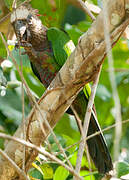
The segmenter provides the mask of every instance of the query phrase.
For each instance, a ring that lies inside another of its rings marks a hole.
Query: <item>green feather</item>
[[[89,82],[88,84],[87,84],[84,86],[83,91],[87,99],[89,99],[89,97],[91,93],[91,90]]]
[[[47,32],[47,37],[50,42],[51,42],[53,51],[54,53],[55,59],[56,61],[59,65],[60,66],[62,67],[66,60],[68,56],[64,48],[67,43],[70,39],[68,35],[64,32],[56,28],[49,28]]]
[[[58,64],[58,65],[62,67],[70,54],[72,53],[75,48],[75,47],[74,43],[70,39],[67,33],[64,32],[54,27],[50,28],[49,28],[47,32],[47,37],[50,42],[51,42],[53,51],[54,53],[55,59]],[[85,85],[83,90],[85,95],[88,100],[91,93],[91,89],[89,84],[87,84]]]

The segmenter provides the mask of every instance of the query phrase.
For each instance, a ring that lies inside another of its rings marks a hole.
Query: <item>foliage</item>
[[[75,14],[77,10],[83,17],[81,21],[77,22],[76,16],[71,17],[73,21],[69,22],[68,18],[73,10],[73,8],[69,8],[70,5],[64,0],[38,0],[32,0],[31,4],[33,8],[37,8],[39,10],[39,14],[41,14],[41,19],[44,24],[49,27],[53,26],[62,28],[62,26],[76,45],[80,36],[90,27],[92,23],[90,18],[84,16],[84,13],[76,8],[75,9]],[[129,98],[128,94],[129,90],[129,72],[128,70],[129,66],[128,53],[129,47],[128,42],[123,36],[113,49],[114,64],[117,86],[119,94],[120,102],[121,102],[122,118],[124,120],[128,119],[129,115]],[[20,123],[22,119],[22,111],[21,88],[21,84],[18,88],[6,88],[6,96],[0,96],[0,131],[8,133],[13,134]],[[105,60],[102,71],[96,95],[95,102],[97,113],[98,118],[101,126],[103,128],[107,127],[113,124],[115,115],[114,110],[114,103],[108,74],[109,70],[107,60]],[[39,155],[38,160],[35,161],[35,166],[33,163],[33,168],[29,172],[30,178],[35,180],[40,179],[69,180],[72,179],[72,175],[66,170],[62,167],[55,163],[50,161]],[[63,149],[79,141],[80,135],[76,123],[75,119],[71,116],[65,114],[59,122],[55,128],[54,131],[63,147]],[[38,98],[42,95],[45,90],[43,86],[35,76],[32,71],[29,62],[27,55],[19,55],[19,51],[13,48],[12,47],[12,52],[14,57],[19,65],[20,65],[21,60],[23,65],[23,74],[25,79],[33,94]],[[129,137],[128,128],[129,124],[123,124],[123,132],[120,147],[121,151],[120,158],[123,162],[118,163],[117,170],[119,178],[129,172],[129,145],[128,141]],[[11,68],[3,68],[4,74],[8,82],[11,81],[21,82],[20,77],[14,66]],[[73,166],[75,166],[77,154],[78,145],[70,147],[66,152]],[[110,152],[113,152],[114,130],[115,129],[111,129],[105,132],[104,134],[106,138],[109,149],[110,147]],[[82,169],[80,173],[86,178],[84,179],[91,179],[86,175],[89,173],[88,168],[88,163],[86,158],[84,155],[82,162]],[[7,57],[6,50],[0,37],[0,56],[5,59],[7,58],[12,61],[10,57]],[[32,107],[27,96],[25,92],[24,99],[25,97],[25,115],[26,117]],[[54,141],[52,136],[48,137],[53,152],[59,152],[57,145]],[[101,179],[96,170],[93,164],[92,166],[93,172],[97,173],[93,173],[92,179]],[[12,1],[5,0],[8,8],[11,9]],[[3,150],[4,147],[3,140],[0,139],[0,146]],[[64,160],[63,154],[59,154],[60,159]],[[97,0],[89,2],[97,5]],[[123,151],[127,154],[123,157]],[[21,47],[21,52],[25,51]],[[75,22],[73,24],[71,22]],[[49,147],[45,147],[46,149]]]

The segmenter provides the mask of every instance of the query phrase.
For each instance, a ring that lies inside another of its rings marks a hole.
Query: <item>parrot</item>
[[[15,10],[11,15],[11,24],[12,24],[18,41],[18,45],[24,47],[25,51],[29,58],[33,72],[38,78],[45,88],[49,88],[48,87],[66,61],[68,57],[72,52],[75,46],[69,36],[66,32],[55,27],[51,27],[47,28],[47,27],[43,25],[40,19],[37,15],[37,11],[33,9],[30,5],[29,7],[22,5]],[[104,174],[109,173],[113,168],[112,159],[110,154],[104,137],[101,131],[100,124],[99,126],[94,108],[93,109],[91,115],[88,131],[88,136],[95,133],[95,132],[100,131],[101,133],[87,140],[88,149],[92,160],[97,168],[99,173]],[[86,84],[81,92],[80,91],[75,100],[73,101],[72,105],[76,111],[83,124],[87,106],[91,91],[89,84]],[[73,111],[69,108],[66,112],[73,115]]]

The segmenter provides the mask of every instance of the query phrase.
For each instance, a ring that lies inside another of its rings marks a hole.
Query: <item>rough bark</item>
[[[106,50],[104,38],[103,13],[102,11],[90,28],[79,40],[76,48],[51,84],[39,101],[38,103],[44,118],[49,122],[52,128],[54,127],[61,117],[71,104],[85,83],[87,83],[93,80],[106,54]],[[107,5],[109,16],[108,18],[110,23],[111,42],[113,46],[129,23],[128,13],[129,7],[129,0],[109,0]],[[44,141],[49,134],[49,131],[47,127],[44,123],[40,113],[36,108],[33,108],[26,121],[27,131],[27,136],[29,140],[33,143],[38,146]],[[7,145],[5,151],[19,166],[22,164],[22,158],[23,146],[16,142],[10,141]],[[0,160],[0,180],[10,180],[16,178],[16,173],[9,163],[2,158]],[[33,159],[36,157],[37,153],[32,150],[27,149],[26,156],[26,167],[29,168]],[[22,124],[17,130],[15,134],[16,137],[22,138],[23,136]],[[45,130],[45,136],[42,132],[39,123],[38,119],[41,119]]]

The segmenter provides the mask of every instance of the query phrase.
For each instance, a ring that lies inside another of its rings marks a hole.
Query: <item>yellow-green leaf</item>
[[[59,166],[56,170],[54,176],[54,180],[66,180],[67,176],[68,178],[69,172],[69,171],[64,168],[65,167]]]
[[[44,164],[40,165],[40,168],[43,174],[44,179],[52,179],[53,177],[53,170],[51,166],[47,164]]]

